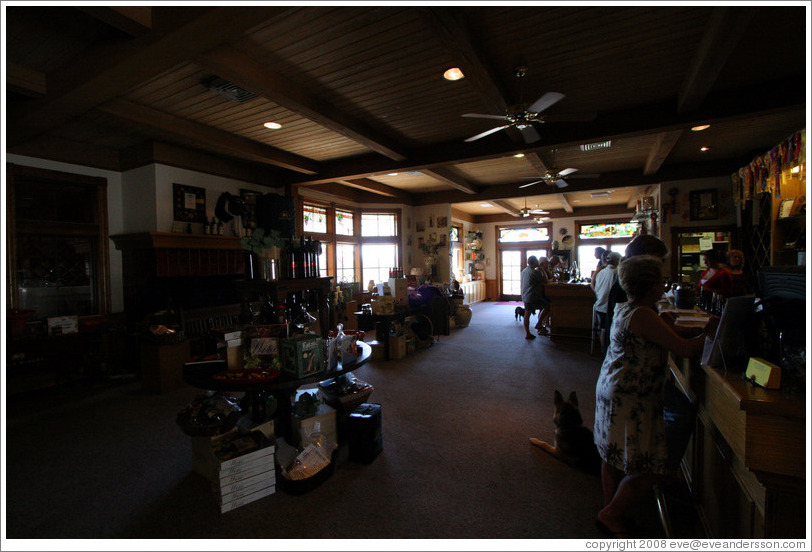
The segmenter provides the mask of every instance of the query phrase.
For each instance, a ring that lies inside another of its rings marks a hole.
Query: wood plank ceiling
[[[585,206],[611,204],[625,209],[647,185],[693,177],[727,175],[805,126],[806,110],[808,6],[522,6],[436,7],[382,6],[127,6],[123,7],[23,6],[3,4],[6,33],[7,151],[123,170],[148,161],[178,162],[179,152],[203,152],[219,171],[238,173],[267,186],[310,187],[356,202],[424,204],[446,202],[471,214],[514,213],[525,204],[570,213]],[[461,117],[466,113],[502,115],[520,105],[525,107],[550,90],[566,96],[543,112],[549,121],[534,125],[540,139],[526,144],[521,132],[510,127],[469,143],[465,139],[505,123],[501,120]],[[203,85],[212,76],[228,80],[256,95],[243,103],[227,99]],[[520,189],[550,169],[578,168],[564,189],[542,183]],[[466,77],[454,82],[442,79],[444,70],[460,66]],[[582,144],[611,141],[611,148],[582,152]],[[613,189],[608,199],[592,200],[590,191]],[[713,125],[701,134],[687,130],[699,122]],[[261,126],[267,120],[281,124],[279,131]]]

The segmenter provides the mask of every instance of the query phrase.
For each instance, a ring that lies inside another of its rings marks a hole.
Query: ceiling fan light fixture
[[[459,80],[464,78],[464,74],[461,69],[457,67],[453,67],[448,69],[444,72],[443,76],[446,80],[453,81]]]

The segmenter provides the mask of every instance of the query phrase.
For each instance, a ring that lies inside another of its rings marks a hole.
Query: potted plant
[[[428,274],[432,277],[435,277],[437,255],[441,245],[435,238],[430,238],[423,241],[418,245],[424,256],[424,260]]]
[[[274,280],[278,278],[280,252],[284,242],[279,231],[272,229],[268,230],[258,227],[248,236],[242,238],[241,243],[246,255],[246,278],[251,279],[256,279],[260,277],[266,280]]]

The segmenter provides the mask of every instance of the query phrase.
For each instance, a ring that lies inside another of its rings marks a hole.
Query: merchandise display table
[[[337,369],[300,378],[291,378],[283,375],[271,382],[242,382],[222,381],[213,379],[213,372],[197,369],[184,369],[184,380],[189,384],[200,389],[239,392],[244,392],[252,397],[253,408],[261,407],[262,395],[269,392],[276,400],[275,426],[277,435],[292,443],[292,433],[291,420],[293,399],[299,387],[348,374],[365,364],[371,356],[371,347],[366,343],[357,341],[359,355],[354,361],[338,365]],[[222,371],[219,367],[216,371]]]

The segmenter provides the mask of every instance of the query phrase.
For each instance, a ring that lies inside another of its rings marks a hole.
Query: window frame
[[[337,256],[336,249],[339,244],[355,246],[354,257],[354,273],[359,282],[363,274],[363,265],[361,255],[362,246],[366,244],[391,244],[397,247],[397,260],[399,266],[403,266],[402,221],[402,209],[349,207],[345,204],[329,203],[302,197],[297,206],[297,230],[300,235],[321,241],[327,248],[328,269],[327,273],[337,285]],[[395,236],[362,236],[361,231],[361,219],[364,214],[382,214],[393,215],[395,219]],[[327,233],[305,232],[303,226],[303,220],[305,205],[315,206],[326,210]],[[336,211],[350,212],[353,216],[353,236],[338,234],[336,230]]]

